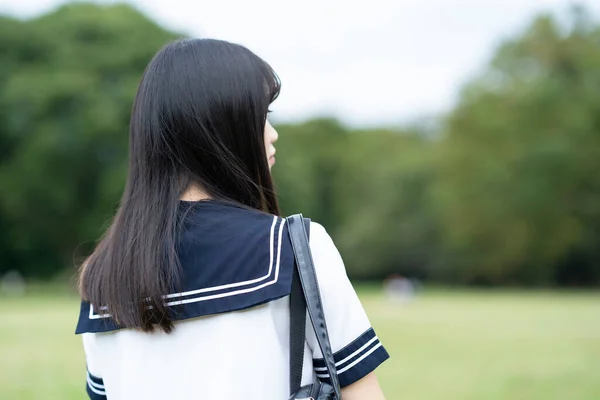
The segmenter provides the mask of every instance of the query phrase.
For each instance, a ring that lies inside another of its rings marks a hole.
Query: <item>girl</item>
[[[129,174],[120,206],[113,222],[80,272],[81,311],[76,332],[82,334],[87,363],[87,392],[92,399],[153,399],[280,400],[289,398],[289,298],[294,259],[285,219],[281,217],[270,173],[274,160],[277,133],[267,120],[268,108],[279,94],[280,82],[268,64],[244,47],[223,41],[204,39],[186,39],[169,44],[156,55],[146,68],[133,106],[130,128]],[[344,400],[384,399],[373,370],[388,357],[372,328],[348,279],[339,252],[322,226],[311,222],[310,243]],[[311,325],[307,328],[302,385],[329,378]]]

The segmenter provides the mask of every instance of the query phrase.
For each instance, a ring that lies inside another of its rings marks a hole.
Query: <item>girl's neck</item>
[[[179,200],[186,201],[198,201],[210,199],[212,197],[196,184],[192,183],[186,189],[181,196]]]

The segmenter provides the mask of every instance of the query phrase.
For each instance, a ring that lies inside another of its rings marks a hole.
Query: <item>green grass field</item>
[[[361,290],[361,297],[379,336],[392,356],[377,372],[388,399],[533,400],[596,400],[600,399],[600,295],[592,293],[435,291],[422,294],[411,304],[399,305],[386,302],[377,291]],[[84,399],[85,364],[79,338],[73,335],[79,304],[73,295],[35,290],[38,294],[17,298],[0,297],[0,399]]]

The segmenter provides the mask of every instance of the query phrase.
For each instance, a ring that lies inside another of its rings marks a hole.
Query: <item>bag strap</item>
[[[288,230],[291,241],[302,291],[303,291],[309,316],[330,377],[331,383],[335,391],[337,398],[341,398],[339,381],[328,333],[319,289],[305,226],[302,214],[297,214],[287,218],[288,226]],[[291,331],[291,340],[294,335],[299,333],[299,331]],[[304,333],[304,328],[300,329]]]
[[[301,384],[304,356],[305,342],[306,318],[306,301],[303,293],[299,275],[296,267],[294,267],[290,297],[290,394],[294,393],[300,388]]]
[[[295,266],[293,270],[292,284],[290,298],[290,393],[295,393],[301,386],[302,375],[304,356],[306,321],[306,302],[302,288],[298,271]],[[310,219],[304,218],[304,224],[306,230],[310,236]]]

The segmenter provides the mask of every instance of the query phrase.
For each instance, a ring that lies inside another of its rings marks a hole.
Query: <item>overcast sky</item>
[[[264,0],[129,0],[132,4],[165,27],[196,36],[220,38],[244,44],[272,65],[283,81],[282,94],[273,107],[275,120],[297,120],[319,115],[333,115],[350,124],[367,125],[388,125],[407,122],[419,117],[434,115],[451,107],[462,84],[483,67],[500,41],[517,33],[539,12],[550,11],[564,15],[571,1],[562,0],[306,0],[300,1]],[[24,17],[34,16],[47,11],[66,1],[56,0],[0,0],[0,13]],[[578,1],[598,15],[600,0]],[[113,1],[96,1],[107,4]]]

